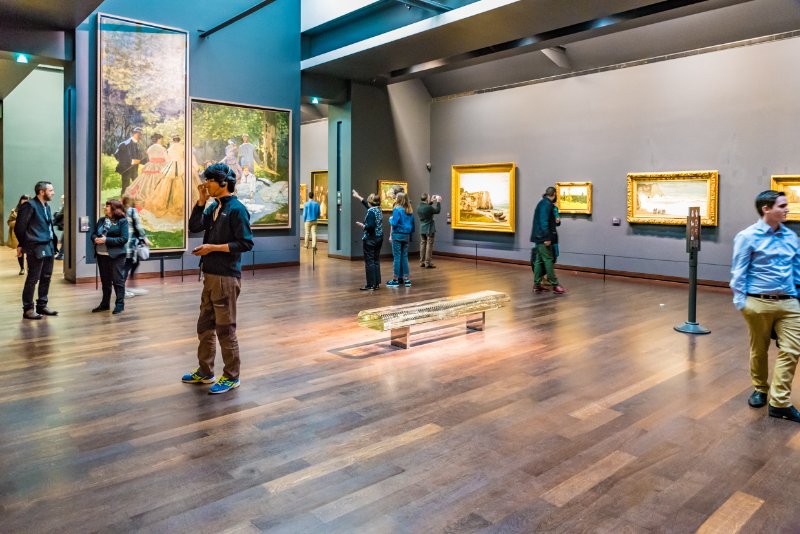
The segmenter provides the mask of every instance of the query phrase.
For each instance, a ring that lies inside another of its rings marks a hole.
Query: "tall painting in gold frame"
[[[561,214],[592,214],[592,182],[556,182],[556,203]]]
[[[305,202],[307,200],[308,190],[308,185],[305,183],[301,183],[299,190],[299,208],[303,210]]]
[[[389,196],[389,191],[396,186],[402,186],[408,195],[408,182],[388,180],[378,180],[378,190],[380,201],[380,206],[382,211],[387,212],[392,211],[394,203],[394,199]]]
[[[318,220],[318,224],[328,224],[328,170],[311,171],[311,190],[314,194],[314,198],[320,205],[320,217]]]
[[[452,220],[452,228],[456,229],[491,232],[515,233],[515,163],[494,163],[486,164],[452,165],[451,195],[453,215]]]
[[[641,173],[629,173],[627,177],[627,219],[629,223],[670,225],[686,225],[689,207],[696,206],[700,208],[701,224],[707,226],[718,226],[718,189],[719,181],[718,170],[706,171],[655,172]]]
[[[788,221],[800,221],[800,175],[773,175],[771,178],[771,189],[783,192],[787,199],[789,207]]]

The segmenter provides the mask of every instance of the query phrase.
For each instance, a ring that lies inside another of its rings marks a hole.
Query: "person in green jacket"
[[[435,223],[432,216],[441,212],[441,196],[437,195],[430,196],[426,193],[421,196],[421,200],[417,211],[420,222],[420,267],[425,268],[436,268],[431,260],[435,235]]]

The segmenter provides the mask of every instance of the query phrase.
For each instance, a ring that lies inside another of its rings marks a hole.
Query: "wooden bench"
[[[358,315],[359,326],[381,331],[391,330],[391,345],[406,349],[410,346],[410,326],[423,323],[462,317],[466,317],[466,326],[468,330],[484,330],[486,311],[503,307],[510,299],[506,294],[489,290],[462,295],[435,299],[361,311]]]

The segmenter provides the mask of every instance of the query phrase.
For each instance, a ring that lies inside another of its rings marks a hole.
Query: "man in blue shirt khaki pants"
[[[797,234],[784,225],[789,210],[787,198],[779,191],[767,190],[756,196],[755,207],[761,218],[754,224],[737,234],[734,241],[731,287],[734,295],[733,302],[742,313],[749,329],[751,377],[754,389],[748,401],[750,407],[759,408],[767,404],[767,396],[769,392],[769,416],[785,419],[800,423],[800,413],[791,403],[791,387],[800,352],[800,304],[797,299],[796,285],[800,284],[800,248]],[[771,386],[768,380],[768,353],[771,332],[774,328],[779,340],[778,356],[774,366]]]
[[[304,242],[304,246],[307,250],[309,246],[309,234],[311,235],[312,243],[312,249],[316,251],[317,239],[317,226],[320,215],[320,204],[314,200],[314,192],[308,192],[308,199],[305,203],[303,211],[304,229],[305,235]]]

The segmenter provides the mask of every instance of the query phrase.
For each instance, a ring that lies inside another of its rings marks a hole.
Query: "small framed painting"
[[[592,182],[556,182],[556,189],[557,194],[556,203],[561,214],[592,214]]]

